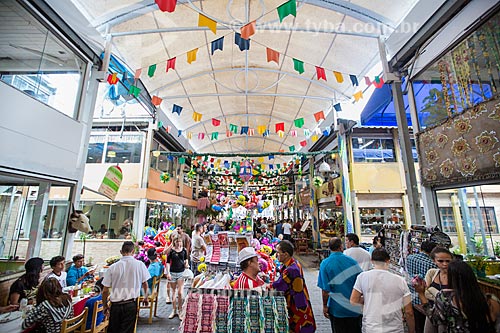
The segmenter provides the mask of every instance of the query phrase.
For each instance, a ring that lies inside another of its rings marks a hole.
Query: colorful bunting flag
[[[305,137],[309,137],[310,135],[310,131],[308,129],[304,129],[304,135]]]
[[[129,94],[132,95],[137,98],[140,93],[141,89],[133,85],[131,85],[129,89]]]
[[[170,12],[170,13],[175,11],[177,0],[155,0],[155,1],[159,8],[162,12]]]
[[[230,130],[227,130],[226,133],[226,137],[231,137],[233,134],[234,133]]]
[[[182,130],[178,130],[178,136],[179,138],[182,134]]]
[[[333,72],[337,82],[340,83],[342,83],[344,81],[342,73],[335,71]]]
[[[380,88],[384,85],[384,81],[383,78],[378,77],[380,76],[375,76],[375,80],[374,85],[376,88]]]
[[[178,160],[179,164],[183,165],[181,164],[185,164],[186,159],[183,157],[179,157],[179,158]]]
[[[167,60],[166,71],[167,73],[169,70],[170,69],[174,69],[175,71],[175,67],[176,57],[172,58]]]
[[[168,133],[172,132],[171,131],[171,126],[166,126],[165,131]]]
[[[306,147],[307,146],[307,142],[308,141],[304,140],[300,142],[300,144],[302,147]]]
[[[199,14],[198,25],[200,27],[206,27],[210,29],[214,34],[216,34],[217,22],[201,14]]]
[[[362,91],[360,91],[356,92],[353,96],[354,97],[356,102],[358,102],[362,97],[363,99],[363,96]]]
[[[217,119],[213,118],[212,119],[212,125],[216,127],[220,125],[221,121]]]
[[[276,123],[275,127],[275,131],[277,132],[282,131],[284,132],[284,122],[280,122],[282,123]]]
[[[202,114],[198,113],[193,111],[193,113],[192,117],[195,122],[197,122],[201,121],[202,117]]]
[[[302,128],[304,124],[304,120],[303,118],[299,118],[294,120],[294,125],[298,128]]]
[[[198,48],[195,48],[187,53],[187,62],[190,64],[195,61],[196,61],[197,57],[197,54]]]
[[[293,137],[297,137],[297,131],[295,130],[291,130],[290,133],[291,136]]]
[[[134,76],[134,79],[139,79],[141,75],[142,71],[142,68],[138,69],[137,69]]]
[[[154,65],[150,65],[148,69],[148,75],[149,77],[153,77],[156,70],[156,64],[152,64]]]
[[[213,55],[216,50],[223,50],[224,36],[220,38],[211,42],[211,54]]]
[[[253,136],[255,134],[255,130],[253,128],[249,128],[248,133],[249,136]]]
[[[255,34],[256,28],[256,22],[255,20],[243,26],[240,31],[241,33],[241,38],[248,40],[251,36]]]
[[[294,70],[295,70],[300,74],[302,74],[304,71],[304,62],[300,60],[293,58],[294,66]]]
[[[223,164],[225,168],[229,168],[230,166],[229,162],[227,160],[223,162]]]
[[[274,159],[274,155],[269,155],[268,158],[269,160],[273,160]]]
[[[284,131],[278,131],[277,133],[280,138],[283,138],[284,136]]]
[[[229,126],[229,130],[235,134],[237,134],[238,130],[238,126],[233,124],[230,124]]]
[[[172,113],[177,113],[180,117],[180,115],[182,111],[183,107],[178,105],[174,104],[172,109]]]
[[[270,131],[267,129],[266,129],[263,134],[263,137],[266,137],[270,135]]]
[[[267,127],[266,125],[259,125],[257,128],[258,134],[262,134],[266,131]]]
[[[192,132],[188,132],[187,135],[187,139],[190,140],[192,139]]]
[[[317,66],[314,67],[316,67],[316,71],[317,77],[318,80],[323,79],[326,81],[327,81],[326,76],[325,69]]]
[[[157,96],[153,95],[155,96],[152,96],[152,100],[151,100],[153,105],[158,106],[162,103],[162,99]]]
[[[342,111],[341,105],[342,104],[338,103],[333,106],[336,111],[338,112]]]
[[[241,133],[241,135],[246,134],[248,134],[248,131],[249,127],[247,126],[242,126],[241,129],[240,135]]]
[[[351,74],[349,75],[352,85],[355,86],[359,86],[359,84],[356,76]]]
[[[117,73],[112,73],[114,74],[109,74],[107,80],[107,81],[110,85],[114,85],[115,84],[119,81],[117,77]]]
[[[264,163],[264,157],[258,157],[259,164],[260,163]]]
[[[269,62],[273,61],[277,64],[279,64],[279,52],[276,51],[272,49],[267,47],[266,49],[267,57],[267,62]]]
[[[295,146],[293,145],[291,146],[289,146],[289,150],[290,152],[294,152],[295,150]]]
[[[269,167],[270,170],[273,170],[274,169],[274,165],[272,164],[270,164]]]
[[[321,135],[322,133],[321,129],[319,127],[317,128],[316,128],[314,132],[318,135]]]
[[[329,136],[330,134],[330,128],[328,127],[324,129],[322,134],[325,136]]]
[[[317,123],[318,122],[321,120],[324,120],[325,119],[324,112],[322,111],[318,111],[320,112],[314,113],[314,117]]]
[[[318,136],[316,134],[312,136],[311,137],[312,142],[316,142],[318,140]]]
[[[249,50],[250,46],[250,40],[248,39],[241,38],[241,36],[239,33],[235,33],[235,44],[239,46],[240,51]]]
[[[370,86],[372,83],[369,77],[367,76],[364,77],[365,81],[365,84],[368,86]]]
[[[296,17],[296,1],[294,0],[290,0],[285,3],[281,5],[277,8],[278,16],[279,14],[280,24],[283,20],[283,19],[289,15],[294,15],[292,16]]]
[[[200,132],[199,134],[198,132],[198,139],[200,140],[204,140],[205,136],[205,133]]]

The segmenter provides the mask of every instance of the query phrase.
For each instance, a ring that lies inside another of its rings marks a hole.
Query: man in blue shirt
[[[103,287],[102,282],[103,278],[101,278],[96,282],[94,290],[98,293],[98,294],[92,297],[90,297],[86,302],[84,306],[88,308],[88,312],[86,326],[86,330],[90,330],[92,328],[93,310],[96,302],[98,301],[102,301],[102,296],[101,291],[102,293]],[[102,311],[97,314],[96,318],[96,322],[94,326],[95,327],[97,327],[104,319],[104,315]]]
[[[417,275],[423,279],[429,269],[437,267],[429,255],[436,245],[435,243],[428,241],[423,241],[421,245],[421,252],[416,254],[408,255],[406,262],[406,266],[409,277],[413,278]],[[415,332],[418,333],[424,332],[424,328],[426,317],[421,308],[421,302],[418,295],[411,282],[409,286],[412,298],[412,303],[415,321]]]
[[[73,257],[74,264],[69,268],[67,273],[66,280],[67,286],[71,286],[82,283],[87,280],[92,278],[94,270],[90,271],[85,267],[83,266],[84,262],[84,257],[82,254],[78,254]]]
[[[329,247],[332,252],[329,257],[325,259],[321,262],[318,280],[318,287],[322,289],[323,307],[323,313],[325,317],[330,319],[332,332],[353,333],[361,333],[361,307],[350,305],[350,298],[357,276],[363,271],[356,261],[352,258],[343,254],[343,247],[341,238],[334,237],[329,240]]]

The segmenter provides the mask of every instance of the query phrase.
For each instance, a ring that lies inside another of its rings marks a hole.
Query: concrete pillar
[[[37,198],[35,204],[32,221],[30,229],[29,240],[26,256],[26,258],[30,258],[35,256],[39,256],[41,247],[42,235],[44,223],[47,216],[47,209],[49,198],[49,194],[51,186],[49,182],[39,182],[39,188]],[[20,231],[16,231],[17,233]]]

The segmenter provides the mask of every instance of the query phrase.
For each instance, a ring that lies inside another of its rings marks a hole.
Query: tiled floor
[[[317,326],[317,333],[331,333],[330,322],[322,314],[322,305],[321,290],[316,286],[319,266],[317,262],[317,256],[313,255],[299,255],[298,258],[303,265],[306,282],[309,291]],[[167,319],[172,310],[172,304],[165,304],[166,286],[166,280],[162,279],[160,287],[160,293],[157,317],[153,317],[153,324],[148,324],[148,310],[141,310],[137,329],[137,333],[153,333],[178,332],[180,321],[178,317],[171,319]]]

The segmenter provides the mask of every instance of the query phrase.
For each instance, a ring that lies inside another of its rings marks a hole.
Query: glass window
[[[442,231],[446,233],[447,232],[456,232],[455,219],[454,221],[453,209],[450,207],[441,207],[440,209],[439,207],[440,220],[441,218]]]
[[[354,159],[354,162],[368,162],[372,163],[387,162],[396,162],[396,158],[394,146],[394,143],[392,139],[378,138],[369,138],[354,137],[352,140],[352,147]]]
[[[498,29],[500,25],[500,13],[497,13],[462,42],[417,76],[413,81],[417,110],[422,113],[422,127],[426,127],[440,122],[450,116],[463,111],[473,106],[492,98],[500,85],[500,72],[495,69],[499,66],[498,47],[500,40]]]
[[[4,17],[15,17],[16,25],[4,30],[10,37],[7,47],[0,48],[0,80],[22,91],[26,94],[73,118],[76,118],[76,107],[80,92],[84,73],[86,66],[84,61],[79,57],[67,46],[15,1],[9,0],[2,2],[0,6]],[[23,33],[14,33],[14,31],[23,31]]]
[[[485,233],[489,233],[489,225],[491,228],[491,233],[498,233],[498,227],[494,209],[493,207],[480,207],[484,226]],[[440,207],[439,210],[442,226],[444,232],[456,232],[456,226],[455,219],[453,213],[453,209],[450,207]],[[474,225],[473,233],[479,233],[481,232],[479,220],[476,207],[469,207],[469,211],[470,217]],[[460,213],[463,219],[461,212]]]
[[[89,222],[92,230],[90,235],[88,235],[89,238],[106,239],[131,239],[133,234],[133,219],[136,206],[136,202],[131,201],[117,202],[104,202],[82,201],[80,204],[80,209],[89,215]]]
[[[122,137],[113,135],[109,136],[107,145],[105,161],[107,163],[140,163],[141,160],[142,142],[143,135],[132,135],[123,135]]]

